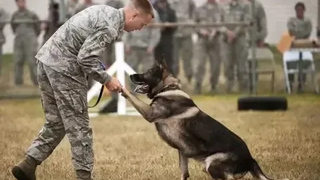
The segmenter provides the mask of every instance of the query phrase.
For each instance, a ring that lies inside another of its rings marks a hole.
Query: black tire
[[[287,110],[288,108],[288,103],[286,98],[284,97],[242,97],[238,99],[238,109],[239,111],[248,110],[255,110],[268,111],[283,110]]]

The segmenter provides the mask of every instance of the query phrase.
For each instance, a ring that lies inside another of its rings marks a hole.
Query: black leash
[[[97,106],[100,101],[103,94],[104,89],[104,85],[102,85],[99,96],[96,102],[93,106],[88,106],[88,108],[92,108],[96,106]],[[104,70],[106,70],[106,68],[102,62],[99,62],[101,66],[103,69]]]

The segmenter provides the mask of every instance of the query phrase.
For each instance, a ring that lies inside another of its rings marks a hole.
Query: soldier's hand
[[[130,54],[131,52],[131,48],[128,44],[126,47],[125,45],[125,53]]]
[[[147,53],[150,54],[152,54],[154,49],[152,47],[148,47],[147,49]]]
[[[209,35],[209,31],[205,29],[201,29],[200,32],[203,36],[208,36]]]
[[[108,90],[114,92],[119,92],[117,93],[121,92],[122,88],[122,86],[118,80],[116,78],[112,77],[110,81],[105,85]]]

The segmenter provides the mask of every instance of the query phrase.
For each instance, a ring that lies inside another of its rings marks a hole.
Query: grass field
[[[294,180],[319,180],[320,168],[320,140],[320,123],[319,119],[320,111],[320,96],[293,96],[289,98],[289,110],[285,112],[237,112],[236,107],[236,96],[225,96],[209,97],[197,96],[194,101],[206,112],[216,118],[246,141],[253,155],[260,163],[263,169],[267,174],[277,178],[284,177]],[[156,132],[153,124],[149,124],[139,116],[124,117],[116,116],[100,116],[91,120],[94,133],[95,165],[94,170],[96,180],[116,180],[120,179],[143,180],[155,179],[162,180],[180,179],[177,152],[161,141]],[[23,157],[24,150],[28,147],[39,131],[44,121],[43,115],[39,100],[2,100],[0,104],[0,128],[1,140],[0,155],[1,159],[0,168],[0,179],[7,180],[13,180],[9,169]],[[74,179],[74,174],[71,159],[70,146],[66,138],[65,138],[51,156],[38,168],[37,175],[40,180],[67,180]],[[201,165],[191,160],[190,166],[191,180],[211,179],[201,171]]]
[[[237,94],[232,95],[194,96],[195,103],[204,111],[221,122],[244,139],[247,143],[253,155],[257,160],[266,174],[276,178],[288,178],[292,180],[320,180],[320,107],[320,96],[308,94],[288,96],[289,110],[284,112],[237,112]],[[180,179],[180,175],[177,152],[161,141],[156,132],[153,124],[149,124],[139,116],[120,116],[104,115],[96,118],[92,118],[91,123],[94,133],[94,139],[95,161],[94,172],[96,180],[169,180]],[[30,100],[0,100],[0,145],[0,180],[13,180],[10,171],[11,167],[24,156],[24,152],[38,133],[44,122],[44,118],[39,98]],[[70,146],[66,138],[65,138],[51,156],[37,169],[38,180],[68,180],[75,179],[71,158]],[[14,94],[26,92],[36,93],[38,89],[30,87],[30,83],[21,88],[15,88],[12,84],[12,69],[11,56],[7,55],[5,59],[5,70],[0,83],[0,93],[9,93]],[[209,176],[201,171],[201,165],[191,160],[189,167],[192,180],[209,180]],[[283,78],[278,54],[276,54],[278,66],[276,76],[276,94],[284,94]],[[270,89],[268,78],[262,78],[262,82],[258,91],[268,95]],[[204,82],[205,86],[209,84]]]

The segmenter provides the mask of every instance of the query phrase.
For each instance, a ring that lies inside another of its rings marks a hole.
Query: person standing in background
[[[241,92],[247,91],[248,87],[247,64],[248,55],[247,32],[247,27],[243,26],[225,26],[226,28],[224,35],[225,35],[224,42],[224,47],[223,51],[225,59],[225,75],[227,79],[227,91],[228,93],[232,91],[234,84],[235,73],[234,75],[235,69],[236,69],[239,84],[239,88]],[[248,22],[251,20],[250,5],[247,1],[241,0],[232,0],[226,4],[224,9],[225,19],[226,23],[234,22],[238,23],[243,22]]]
[[[6,24],[7,23],[1,23],[2,22],[7,20],[9,15],[8,14],[3,8],[0,8],[0,74],[1,77],[2,69],[2,46],[5,44],[6,40],[6,39],[3,32],[4,28]]]
[[[191,82],[193,75],[193,68],[191,60],[192,60],[193,56],[193,44],[192,35],[194,30],[192,28],[188,27],[189,28],[183,27],[178,27],[174,38],[174,62],[173,67],[174,65],[174,71],[171,73],[176,77],[178,77],[180,66],[179,68],[180,55],[182,56],[184,71],[186,75],[188,82]],[[192,22],[192,18],[193,18],[196,7],[194,1],[192,0],[169,0],[170,7],[175,10],[177,18],[177,22],[182,23],[188,22]]]
[[[210,75],[211,88],[212,92],[216,92],[216,87],[218,83],[220,72],[221,57],[220,55],[221,35],[223,28],[219,27],[215,28],[209,27],[210,28],[197,27],[196,30],[199,38],[195,46],[194,58],[193,63],[197,62],[197,70],[195,76],[196,80],[194,91],[195,89],[195,94],[200,94],[202,89],[203,78],[205,75],[207,60],[209,59],[210,68],[210,72],[211,76]],[[198,23],[220,23],[224,21],[224,14],[222,6],[215,0],[208,0],[205,4],[200,7],[196,9],[194,20]]]
[[[302,2],[298,2],[295,6],[294,8],[296,13],[296,17],[290,17],[287,23],[287,27],[290,35],[295,37],[296,40],[303,39],[307,39],[310,37],[312,30],[312,22],[310,18],[306,17],[305,16],[305,10],[306,12],[305,4]],[[298,69],[298,62],[287,62],[287,68],[290,69]],[[294,74],[289,74],[288,76],[291,89],[292,89],[292,85],[294,82]],[[298,89],[300,85],[300,84],[306,82],[306,74],[302,74],[302,83],[299,77],[298,80],[299,84]],[[310,62],[306,61],[304,61],[302,66],[307,68],[310,64]]]
[[[161,29],[161,36],[160,41],[155,50],[155,59],[159,60],[163,58],[164,58],[165,61],[168,67],[170,72],[173,72],[173,41],[174,33],[176,29],[176,27],[164,27],[162,28]],[[159,14],[160,19],[162,23],[164,23],[168,22],[173,23],[177,21],[176,15],[175,11],[171,8],[167,0],[157,0],[154,6],[154,7],[157,11]]]
[[[41,32],[41,24],[37,15],[33,12],[27,9],[25,0],[15,0],[18,7],[17,11],[13,13],[11,20],[11,28],[15,36],[14,45],[14,67],[15,85],[23,85],[23,67],[25,60],[29,63],[30,73],[32,82],[36,86],[38,85],[37,78],[36,61],[35,56],[37,52],[38,48],[38,43],[37,38]],[[27,22],[28,23],[18,21],[34,21],[33,23]]]

